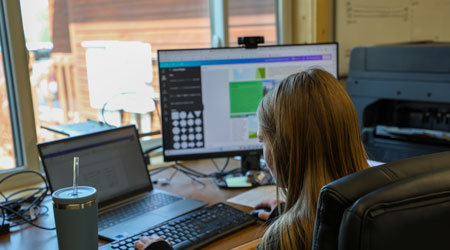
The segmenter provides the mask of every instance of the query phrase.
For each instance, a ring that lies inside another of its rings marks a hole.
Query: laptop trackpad
[[[153,226],[161,223],[168,220],[166,219],[168,218],[153,214],[144,214],[146,215],[136,217],[129,220],[125,222],[120,223],[116,225],[101,231],[99,233],[100,236],[114,240],[118,240],[132,235],[132,232],[141,232]]]

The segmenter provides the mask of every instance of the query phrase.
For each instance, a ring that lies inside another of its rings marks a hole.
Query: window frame
[[[1,34],[0,41],[2,46],[3,60],[8,97],[16,165],[14,168],[0,171],[0,178],[12,173],[24,170],[34,170],[42,172],[36,144],[37,140],[30,81],[28,66],[28,54],[25,42],[20,5],[20,1],[2,1],[0,7],[0,16]],[[32,175],[27,175],[20,178],[16,178],[12,181],[7,181],[1,184],[2,190],[7,189],[11,189],[26,185],[37,183],[42,181],[38,176]]]
[[[277,39],[277,44],[281,45],[286,44],[293,44],[292,33],[293,30],[292,25],[292,12],[293,0],[275,0],[276,23]]]
[[[229,35],[228,16],[228,0],[209,0],[209,11],[210,21],[211,43],[211,48],[228,47],[229,45],[229,39],[228,33]]]
[[[228,0],[209,0],[210,29],[211,31],[211,47],[215,48],[220,47],[227,47],[229,44],[229,28],[228,21],[229,17],[228,8]],[[294,3],[303,3],[303,0],[274,0],[275,9],[277,44],[280,45],[293,43],[292,8]]]

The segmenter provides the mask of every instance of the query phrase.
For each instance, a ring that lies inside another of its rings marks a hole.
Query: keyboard
[[[148,230],[121,240],[115,241],[100,247],[99,250],[115,250],[119,249],[123,250],[134,249],[134,242],[144,236],[149,236],[155,234],[166,240],[168,240],[174,249],[197,249],[211,242],[228,234],[250,225],[256,222],[257,218],[223,203],[218,203],[212,206],[203,208],[196,210],[153,227]]]
[[[98,225],[99,231],[127,220],[136,216],[143,213],[157,209],[170,204],[183,198],[174,196],[162,193],[156,193],[148,196],[140,200],[104,213],[99,215],[98,221]]]

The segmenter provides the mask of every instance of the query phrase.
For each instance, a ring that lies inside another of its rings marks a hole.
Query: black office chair
[[[323,187],[319,196],[312,248],[314,250],[345,250],[368,249],[375,250],[406,249],[450,249],[450,151],[402,160],[370,168],[339,179]]]

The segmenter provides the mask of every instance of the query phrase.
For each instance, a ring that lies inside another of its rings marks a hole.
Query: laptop
[[[97,201],[99,208],[99,237],[108,240],[117,240],[140,232],[163,222],[204,206],[207,202],[197,200],[154,189],[147,169],[135,125],[131,125],[107,130],[38,144],[38,149],[52,193],[61,188],[72,186],[73,160],[74,156],[79,156],[79,186],[91,186],[97,188]]]

